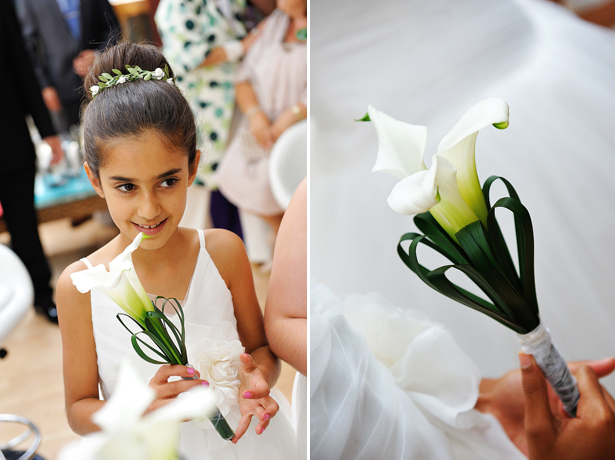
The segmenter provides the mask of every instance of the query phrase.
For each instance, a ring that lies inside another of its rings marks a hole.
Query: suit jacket
[[[0,140],[0,170],[3,174],[4,180],[10,180],[10,171],[25,167],[32,167],[35,161],[35,153],[25,120],[26,115],[31,115],[42,137],[46,137],[55,134],[54,129],[29,58],[26,52],[18,20],[11,0],[0,0]]]
[[[18,10],[27,47],[35,66],[35,70],[41,87],[54,86],[62,102],[77,102],[81,96],[81,78],[74,72],[72,60],[84,49],[103,50],[110,41],[115,42],[120,34],[120,27],[112,8],[107,0],[80,0],[80,41],[75,40],[58,5],[56,0],[18,0]]]

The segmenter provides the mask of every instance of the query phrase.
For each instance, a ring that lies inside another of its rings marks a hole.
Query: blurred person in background
[[[242,230],[237,209],[218,191],[213,174],[228,144],[235,103],[234,79],[238,63],[255,40],[257,31],[248,34],[248,26],[255,26],[250,21],[250,7],[245,0],[218,0],[206,2],[184,2],[180,0],[161,0],[157,6],[155,15],[156,25],[162,41],[162,51],[169,61],[177,76],[177,81],[184,90],[196,113],[198,129],[198,141],[202,148],[204,157],[198,178],[211,192],[210,213],[214,227],[228,229],[242,237]],[[254,3],[262,15],[270,13],[275,3],[270,0],[260,0]]]
[[[108,0],[16,0],[18,13],[21,23],[28,53],[34,65],[34,69],[47,107],[55,116],[57,130],[62,133],[68,132],[70,127],[79,124],[79,115],[82,98],[81,87],[83,78],[86,74],[97,50],[101,50],[118,39],[120,35],[119,23]]]
[[[38,232],[38,223],[34,203],[34,180],[36,172],[36,154],[25,119],[26,115],[31,115],[42,138],[48,143],[52,150],[52,163],[57,163],[63,155],[59,140],[55,133],[50,117],[42,97],[40,88],[25,49],[18,20],[11,1],[1,1],[0,6],[0,60],[4,69],[0,74],[0,86],[4,89],[0,93],[0,135],[3,141],[0,151],[0,170],[3,174],[3,178],[0,182],[0,201],[4,212],[3,216],[11,236],[11,246],[27,268],[33,282],[35,294],[34,304],[37,311],[45,316],[50,322],[57,323],[57,310],[52,298],[52,289],[50,285],[51,272],[41,244]]]
[[[272,193],[269,180],[269,153],[273,144],[286,129],[307,116],[307,0],[278,0],[276,9],[263,23],[260,34],[242,63],[236,77],[236,98],[238,107],[244,115],[221,163],[216,173],[216,179],[221,190],[228,199],[240,209],[263,218],[277,234],[284,211],[276,201]]]

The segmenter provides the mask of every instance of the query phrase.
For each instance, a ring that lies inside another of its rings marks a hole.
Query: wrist
[[[226,57],[227,62],[236,62],[240,60],[243,56],[245,52],[245,48],[243,43],[238,40],[234,40],[223,43],[221,46],[225,51]]]
[[[296,117],[297,121],[299,121],[305,118],[303,111],[300,105],[299,104],[295,104],[290,109],[292,114]]]
[[[255,115],[259,113],[263,113],[263,110],[257,105],[253,105],[255,106],[250,107],[245,113],[246,118],[250,121]]]

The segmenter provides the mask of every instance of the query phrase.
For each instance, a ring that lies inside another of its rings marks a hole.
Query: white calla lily
[[[142,325],[144,325],[144,319],[147,311],[154,311],[152,304],[135,271],[132,259],[132,254],[139,246],[145,235],[140,232],[130,245],[119,255],[109,263],[109,271],[101,264],[85,270],[71,274],[72,282],[81,293],[86,293],[95,287],[109,297],[129,315]]]
[[[370,105],[368,109],[368,115],[376,130],[379,141],[379,149],[376,163],[372,170],[389,173],[401,179],[426,169],[423,159],[427,136],[427,127],[411,124],[399,121],[388,115],[379,111]]]
[[[503,99],[491,98],[481,102],[468,111],[441,142],[437,153],[432,159],[432,166],[427,170],[423,160],[427,132],[425,127],[401,122],[377,110],[372,106],[368,107],[369,120],[374,123],[379,142],[378,156],[373,171],[386,172],[402,179],[394,188],[387,201],[392,209],[401,214],[416,214],[429,211],[452,238],[462,228],[480,219],[486,226],[487,220],[487,210],[476,170],[475,159],[475,142],[479,130],[491,124],[501,129],[508,127],[508,105]]]
[[[170,403],[144,416],[143,414],[155,397],[154,392],[140,377],[128,358],[121,363],[117,387],[112,397],[100,410],[93,415],[92,420],[101,428],[100,432],[88,435],[81,441],[65,447],[60,453],[58,460],[178,460],[179,424],[185,420],[207,416],[216,410],[211,390],[201,387],[188,391]]]
[[[438,148],[438,154],[447,158],[458,171],[457,182],[462,196],[486,226],[487,210],[477,173],[475,161],[475,144],[479,130],[490,125],[503,130],[508,126],[509,114],[508,104],[501,98],[491,98],[480,102],[469,110],[443,139]]]

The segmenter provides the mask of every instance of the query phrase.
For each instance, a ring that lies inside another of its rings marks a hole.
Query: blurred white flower
[[[152,72],[152,76],[158,80],[160,80],[165,76],[164,71],[160,68],[156,68],[154,72]]]

